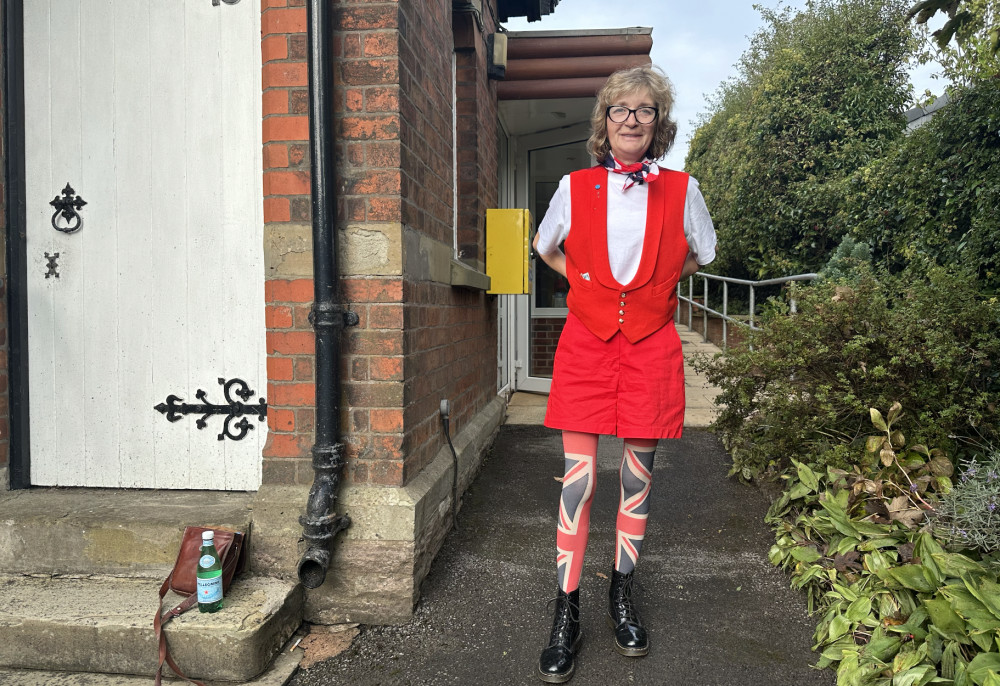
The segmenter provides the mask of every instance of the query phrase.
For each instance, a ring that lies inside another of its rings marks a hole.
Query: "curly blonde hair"
[[[653,140],[649,148],[646,152],[646,156],[654,160],[661,158],[667,153],[673,144],[677,130],[676,122],[669,117],[674,101],[674,89],[666,75],[656,66],[640,66],[617,71],[612,74],[597,95],[597,99],[592,114],[592,132],[587,145],[589,151],[599,163],[605,159],[611,148],[607,133],[606,109],[620,97],[643,90],[648,91],[658,111]]]

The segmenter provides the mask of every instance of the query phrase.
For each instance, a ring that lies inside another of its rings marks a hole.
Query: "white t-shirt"
[[[623,191],[626,176],[608,171],[608,253],[612,274],[621,285],[628,285],[637,272],[641,257],[646,223],[646,212],[648,197],[648,184],[634,185]],[[697,181],[693,177],[689,177],[684,210],[684,232],[689,247],[700,265],[706,265],[715,259],[716,236],[713,224]],[[556,251],[569,234],[571,221],[570,177],[566,174],[561,180],[538,229],[539,238],[536,250],[541,254],[549,254]]]

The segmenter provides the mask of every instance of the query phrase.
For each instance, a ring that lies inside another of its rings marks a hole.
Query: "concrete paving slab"
[[[687,430],[683,439],[662,442],[656,458],[651,519],[637,573],[640,607],[651,637],[651,652],[646,658],[626,658],[615,652],[605,618],[607,585],[612,561],[621,441],[601,438],[591,537],[581,587],[584,644],[572,682],[574,686],[642,685],[693,686],[833,686],[835,675],[810,668],[818,657],[810,649],[814,620],[806,615],[804,596],[790,588],[789,579],[766,561],[773,537],[762,521],[768,502],[758,490],[726,478],[728,459],[715,436],[705,431]],[[563,465],[560,434],[542,426],[504,425],[481,473],[467,494],[457,524],[433,566],[412,622],[398,627],[366,627],[345,653],[295,674],[291,686],[436,686],[448,684],[516,685],[541,683],[534,676],[538,655],[547,640],[552,614],[545,602],[555,595],[555,518]]]

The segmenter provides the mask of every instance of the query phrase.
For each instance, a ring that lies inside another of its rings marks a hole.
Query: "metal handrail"
[[[708,342],[708,314],[719,316],[722,320],[722,331],[723,349],[728,345],[728,323],[732,322],[742,326],[746,326],[752,330],[760,330],[754,325],[755,305],[755,287],[783,284],[794,281],[811,281],[819,276],[813,272],[784,277],[756,281],[720,276],[699,271],[688,277],[688,296],[682,295],[680,281],[677,285],[678,306],[675,316],[675,322],[679,321],[682,303],[687,303],[689,332],[693,330],[693,314],[694,308],[702,309],[703,327],[703,341]],[[749,313],[747,322],[728,315],[728,288],[730,283],[738,285],[749,286]],[[722,282],[723,287],[722,313],[708,307],[708,292],[710,280]],[[694,287],[694,279],[697,275],[703,278],[703,289],[704,305],[693,300]],[[797,310],[794,298],[789,302],[792,314]]]

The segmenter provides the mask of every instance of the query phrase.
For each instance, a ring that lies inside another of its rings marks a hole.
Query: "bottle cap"
[[[214,541],[214,531],[209,530],[202,532],[202,541]]]

